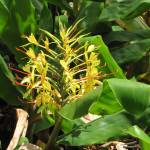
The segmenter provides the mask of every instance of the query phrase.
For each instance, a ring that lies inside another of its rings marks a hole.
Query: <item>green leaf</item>
[[[59,113],[63,118],[70,119],[75,120],[73,119],[79,118],[87,114],[89,109],[89,108],[94,101],[98,100],[101,93],[101,91],[102,87],[97,87],[97,88],[93,90],[87,94],[83,96],[77,100],[65,105],[60,111]]]
[[[140,141],[140,144],[142,148],[142,150],[149,150],[150,144],[142,141]]]
[[[117,79],[109,79],[107,80],[110,85],[112,90],[117,98],[124,108],[126,110],[131,113],[136,114],[142,114],[148,106],[149,105],[150,95],[150,85],[144,84],[142,83],[129,80]]]
[[[72,11],[72,10],[67,1],[65,0],[57,1],[59,0],[48,0],[49,3],[57,6],[63,9],[65,9],[69,11],[69,12]]]
[[[125,113],[119,113],[103,117],[91,122],[80,126],[75,129],[69,133],[62,137],[59,138],[57,142],[58,144],[62,144],[74,146],[88,145],[91,144],[101,143],[101,144],[119,136],[123,135],[123,131],[129,127],[130,127],[130,124],[128,119]]]
[[[146,55],[150,48],[150,39],[144,39],[146,40],[136,41],[131,41],[130,44],[118,49],[118,48],[113,51],[112,54],[117,62],[120,64],[122,64],[130,62],[136,62]]]
[[[126,30],[129,31],[137,31],[142,29],[147,30],[149,30],[149,27],[145,21],[140,15],[139,17],[133,18],[135,19],[128,20],[124,20]]]
[[[13,85],[14,80],[13,76],[7,67],[7,66],[1,55],[0,56],[0,86],[1,84],[0,89],[0,98],[1,98],[7,102],[8,104],[13,105],[19,105],[21,104],[19,100],[18,99],[19,96],[21,96],[15,85]]]
[[[14,54],[17,61],[18,62],[23,63],[23,61],[19,58],[25,57],[23,54],[17,51],[16,52],[16,47],[17,47],[24,44],[24,40],[25,39],[21,38],[22,34],[25,34],[33,32],[34,33],[36,29],[37,25],[36,23],[35,12],[34,6],[32,4],[30,0],[22,0],[24,1],[16,0],[12,0],[14,1],[9,1],[9,8],[8,6],[9,12],[9,17],[6,24],[1,33],[0,36],[1,41],[7,46],[12,54]],[[0,20],[5,20],[8,18],[1,18],[1,13],[0,15]]]
[[[10,80],[14,82],[15,82],[15,79],[13,75],[9,69],[8,69],[7,65],[4,60],[2,56],[0,54],[0,67],[6,77]]]
[[[113,92],[111,88],[111,87],[107,81],[104,81],[103,84],[103,88],[102,93],[98,100],[94,102],[91,106],[89,110],[90,112],[96,114],[105,115],[112,114],[119,111],[123,109],[122,105],[119,102],[117,98]]]
[[[123,79],[117,79],[113,78],[115,79],[109,79],[104,81],[103,90],[101,96],[100,96],[98,101],[94,103],[91,107],[90,111],[94,113],[111,114],[111,113],[119,111],[120,109],[124,109],[130,113],[134,114],[135,115],[140,115],[148,108],[150,96],[150,85],[145,84],[129,80]]]
[[[119,0],[114,0],[109,2],[108,2],[107,6],[104,8],[101,14],[100,19],[102,21],[110,21],[118,19],[132,19],[140,15],[147,10],[149,10],[150,5],[150,1],[148,0],[123,0],[117,1]]]
[[[41,114],[42,115],[40,119],[33,124],[33,127],[32,132],[35,133],[36,133],[49,128],[50,127],[52,127],[55,123],[54,117],[52,115],[48,114],[48,111],[52,109],[49,109],[53,106],[46,104],[44,106],[44,104],[40,107],[39,108],[37,112],[39,116],[38,116],[39,118]]]
[[[23,145],[29,143],[29,141],[27,137],[23,137],[21,136],[19,140],[18,145]]]
[[[19,30],[21,34],[27,32],[31,31],[32,32],[36,31],[35,30],[35,28],[36,22],[34,14],[35,16],[35,10],[30,0],[18,1],[20,0],[15,0],[15,4],[14,6],[16,18],[17,20],[16,19],[19,29]]]
[[[142,128],[149,127],[150,127],[150,116],[149,118],[150,114],[150,105],[142,114],[138,120],[138,125],[142,126]]]
[[[57,32],[59,32],[59,24],[60,22],[67,27],[68,27],[69,23],[68,22],[68,16],[64,15],[58,15],[60,16],[56,16],[55,19],[55,27]]]
[[[146,30],[140,29],[142,30],[130,31],[131,32],[127,31],[119,31],[111,32],[106,36],[105,37],[105,41],[107,45],[112,44],[114,43],[112,42],[121,42],[119,43],[123,42],[127,42],[124,44],[128,44],[129,42],[133,43],[130,41],[138,41],[146,39],[149,39],[150,37],[150,30]],[[120,46],[120,44],[118,43],[116,44]]]
[[[29,143],[29,141],[27,137],[25,137],[21,136],[17,145],[14,150],[19,150],[19,148],[21,145],[25,145]]]
[[[0,2],[7,11],[9,11],[8,6],[7,7],[8,3],[6,0],[0,0]]]
[[[73,120],[71,120],[67,118],[63,118],[62,125],[61,123],[61,128],[64,133],[66,133],[70,132],[77,127],[83,125],[81,124],[85,124],[80,118]]]
[[[41,12],[43,8],[43,3],[45,2],[42,3],[41,1],[37,0],[32,0],[32,4],[33,4],[38,13],[42,13]]]
[[[103,3],[91,1],[84,0],[80,3],[80,7],[77,18],[78,20],[84,18],[80,24],[79,23],[79,27],[82,29],[84,29],[88,32],[91,32],[95,34],[99,33],[101,34],[109,31],[110,30],[110,26],[104,23],[105,22],[100,22],[100,15],[102,10],[104,6]]]
[[[149,150],[150,144],[150,136],[149,136],[141,129],[137,126],[136,125],[134,126],[129,128],[127,132],[129,134],[133,136],[134,137],[138,138],[140,141],[140,145],[141,143],[142,150]]]
[[[2,32],[3,32],[3,28],[4,29],[6,24],[7,24],[9,12],[4,0],[0,0],[0,37]]]
[[[33,124],[32,133],[37,133],[43,130],[47,129],[52,126],[54,125],[54,120],[50,117],[46,118],[42,118],[42,119],[38,121]]]
[[[113,73],[113,76],[119,78],[126,78],[124,74],[121,69],[111,55],[109,51],[107,46],[104,43],[101,36],[97,35],[99,36],[96,36],[86,37],[81,40],[81,42],[87,42],[87,40],[89,44],[94,44],[97,48],[102,56],[103,62],[106,63],[107,69],[108,67],[109,72]]]
[[[48,7],[48,6],[45,5],[42,10],[40,15],[40,19],[39,26],[40,28],[48,31],[51,32],[53,31],[53,20],[51,11]]]
[[[112,32],[105,37],[106,43],[109,46],[113,45],[112,49],[111,47],[112,54],[117,62],[120,64],[123,64],[131,62],[135,62],[139,61],[142,57],[146,55],[150,48],[150,30],[138,30],[136,31],[128,32],[126,31]]]
[[[141,129],[137,126],[135,126],[137,125],[130,127],[127,132],[128,134],[132,135],[132,136],[140,139],[145,142],[150,144],[150,137]]]

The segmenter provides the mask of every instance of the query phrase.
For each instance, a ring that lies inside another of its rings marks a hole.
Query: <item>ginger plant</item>
[[[76,100],[92,89],[101,84],[102,83],[98,80],[103,76],[99,70],[101,63],[99,57],[99,53],[95,45],[92,45],[87,42],[83,44],[79,44],[81,39],[86,36],[82,31],[76,32],[79,21],[67,29],[64,25],[60,24],[59,36],[57,37],[48,32],[44,30],[40,30],[43,32],[42,40],[38,41],[33,34],[25,37],[28,41],[28,43],[20,47],[23,51],[27,55],[28,61],[26,65],[21,68],[26,72],[26,75],[19,84],[26,86],[26,91],[23,96],[24,99],[28,99],[34,102],[37,107],[46,106],[50,109],[51,113],[56,114],[58,110],[66,104]],[[61,122],[61,118],[57,113],[56,117],[55,126],[52,132],[47,145],[47,149],[52,148],[59,130]],[[35,94],[33,96],[33,90]]]

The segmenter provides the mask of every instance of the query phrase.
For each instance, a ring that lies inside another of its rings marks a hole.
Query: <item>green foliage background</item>
[[[60,110],[60,114],[63,119],[62,128],[64,135],[58,137],[57,144],[61,144],[77,146],[100,143],[101,144],[113,139],[117,139],[120,137],[124,136],[128,137],[130,135],[139,139],[143,150],[148,150],[150,143],[149,131],[150,127],[150,121],[149,117],[150,111],[150,84],[150,59],[149,55],[150,45],[150,30],[148,25],[144,19],[145,14],[150,8],[150,0],[73,0],[17,0],[0,0],[0,95],[1,101],[5,101],[10,105],[16,106],[24,108],[24,106],[18,99],[22,94],[24,89],[15,85],[15,77],[8,67],[10,63],[17,68],[19,68],[27,62],[21,59],[25,56],[16,50],[17,47],[26,43],[25,39],[21,38],[22,35],[28,35],[32,33],[36,35],[36,37],[40,39],[41,33],[39,29],[44,29],[58,36],[58,21],[61,20],[61,22],[67,26],[80,19],[84,18],[79,25],[79,29],[85,29],[85,33],[91,33],[88,37],[83,38],[80,42],[83,43],[86,41],[97,46],[100,46],[99,50],[103,61],[107,65],[103,71],[106,73],[111,72],[114,74],[103,79],[103,87],[92,91],[79,100],[66,105]],[[33,131],[37,132],[54,125],[53,117],[48,116],[45,114],[43,119],[33,125],[34,129]],[[90,112],[101,115],[102,117],[92,122],[86,124],[79,121],[79,118],[84,116]],[[144,128],[148,129],[144,132]],[[138,82],[142,81],[146,83]]]

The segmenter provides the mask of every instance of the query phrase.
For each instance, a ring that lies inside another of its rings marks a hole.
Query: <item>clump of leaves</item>
[[[67,29],[65,26],[60,23],[59,38],[53,35],[47,31],[43,30],[42,31],[44,35],[41,41],[37,40],[33,34],[28,37],[26,36],[28,43],[25,45],[21,46],[25,53],[28,57],[28,61],[26,65],[22,68],[27,74],[23,79],[20,84],[26,85],[26,91],[23,97],[27,99],[34,100],[37,106],[42,106],[40,105],[46,104],[51,106],[51,108],[59,109],[61,107],[65,104],[80,97],[91,90],[96,86],[102,83],[98,80],[102,77],[99,68],[101,64],[99,57],[99,53],[94,45],[90,45],[88,42],[84,44],[80,45],[80,40],[88,34],[83,34],[82,35],[83,31],[76,32],[79,21]],[[36,94],[32,94],[33,90]]]

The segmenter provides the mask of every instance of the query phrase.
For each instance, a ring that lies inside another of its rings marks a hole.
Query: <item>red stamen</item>
[[[25,84],[23,84],[19,82],[15,82],[16,84],[17,85],[27,87],[32,88],[32,87]]]
[[[17,86],[18,85],[28,87],[28,85],[20,83],[21,82],[15,82]]]
[[[25,75],[29,75],[31,73],[25,72],[24,72],[15,68],[9,66],[9,70],[10,69],[13,71],[18,72]]]
[[[26,52],[19,48],[16,48],[16,50],[22,52],[24,54],[26,54]]]

